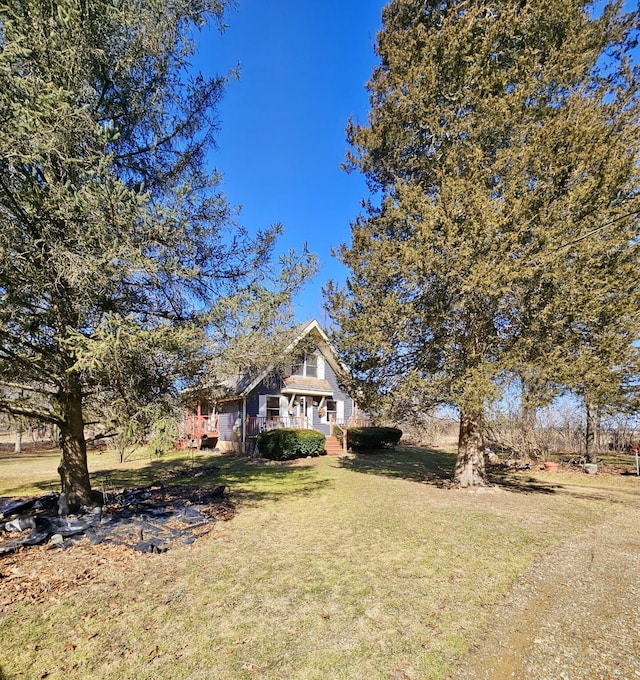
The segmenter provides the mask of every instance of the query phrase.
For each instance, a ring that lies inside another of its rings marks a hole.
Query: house
[[[185,440],[193,446],[216,446],[219,450],[252,453],[256,450],[256,437],[261,431],[279,427],[317,430],[328,437],[326,448],[328,453],[338,453],[344,447],[333,438],[334,425],[368,425],[367,416],[359,411],[355,402],[340,386],[340,376],[346,372],[327,336],[315,319],[302,324],[295,329],[294,339],[285,349],[284,356],[290,358],[284,370],[273,367],[253,377],[242,375],[222,381],[227,393],[209,403],[199,403],[185,418]]]

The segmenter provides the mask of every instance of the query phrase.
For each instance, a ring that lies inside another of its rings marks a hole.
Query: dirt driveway
[[[623,678],[627,680],[640,678],[640,510],[635,499],[630,506],[627,499],[611,493],[612,510],[603,521],[599,521],[548,552],[521,576],[491,617],[496,625],[485,639],[480,640],[467,665],[454,678],[503,680],[510,679],[563,680]]]

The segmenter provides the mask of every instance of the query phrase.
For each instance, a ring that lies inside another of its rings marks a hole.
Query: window
[[[277,421],[280,416],[280,398],[277,396],[268,396],[266,404],[266,417],[267,421]]]
[[[305,373],[306,377],[311,377],[316,378],[318,374],[318,359],[317,355],[313,354],[305,357],[305,366],[306,370]]]
[[[335,400],[331,399],[327,399],[325,402],[326,416],[327,421],[333,420],[335,421],[337,413],[337,404]]]
[[[293,365],[292,370],[292,375],[307,377],[317,378],[319,373],[318,369],[319,359],[317,354],[304,355],[303,360]]]

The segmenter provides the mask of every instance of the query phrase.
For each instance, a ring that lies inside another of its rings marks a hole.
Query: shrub
[[[263,457],[273,460],[286,460],[309,456],[318,456],[323,453],[325,444],[325,436],[319,432],[312,430],[298,430],[287,428],[279,428],[260,433],[257,438],[258,450]]]
[[[402,430],[394,427],[351,427],[347,429],[347,444],[349,448],[358,451],[362,451],[379,449],[396,445],[402,436]]]

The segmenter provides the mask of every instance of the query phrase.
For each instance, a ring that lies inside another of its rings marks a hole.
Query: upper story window
[[[305,355],[303,360],[293,365],[292,370],[292,375],[316,378],[318,377],[318,354],[308,354],[310,355]]]
[[[318,357],[316,354],[305,356],[305,373],[306,377],[311,377],[315,378],[318,377]]]

